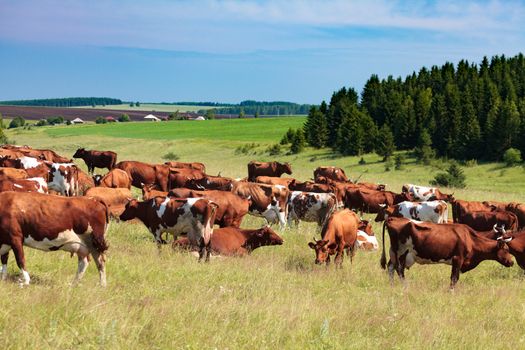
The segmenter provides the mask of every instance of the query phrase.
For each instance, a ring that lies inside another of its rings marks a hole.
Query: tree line
[[[0,104],[3,105],[32,106],[60,107],[86,106],[105,105],[115,105],[122,104],[122,100],[118,99],[103,97],[72,97],[70,98],[37,99],[25,100],[1,101]]]
[[[266,102],[262,102],[250,100],[246,100],[236,105],[232,105],[225,107],[215,108],[215,114],[221,114],[254,115],[306,115],[312,105],[306,104],[300,104],[289,102],[276,101]],[[197,113],[206,113],[206,110],[201,110]]]
[[[462,60],[456,65],[448,62],[441,66],[424,67],[403,79],[390,76],[383,80],[373,74],[366,83],[360,95],[352,88],[343,88],[334,92],[328,104],[323,101],[320,106],[311,106],[304,128],[307,141],[313,148],[330,147],[345,155],[356,155],[375,151],[386,159],[396,150],[414,150],[417,157],[439,156],[461,160],[479,159],[484,160],[500,160],[506,150],[513,148],[525,153],[525,60],[523,54],[509,58],[504,56],[484,57],[479,65]]]

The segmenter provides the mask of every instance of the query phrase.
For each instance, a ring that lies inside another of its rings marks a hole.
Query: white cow
[[[77,195],[78,189],[78,169],[76,165],[72,163],[52,163],[51,167],[49,171],[48,188],[50,190],[52,190],[66,196],[72,196]]]

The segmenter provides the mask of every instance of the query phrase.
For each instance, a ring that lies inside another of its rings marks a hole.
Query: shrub
[[[62,124],[64,123],[64,118],[61,116],[55,116],[51,117],[46,118],[48,126],[49,125]]]
[[[476,159],[473,159],[465,161],[465,167],[473,167],[478,165],[478,163]]]
[[[360,165],[365,165],[366,163],[366,162],[362,156],[358,163]]]
[[[121,122],[129,122],[130,120],[130,118],[128,114],[121,114],[123,115],[119,116],[118,121]]]
[[[404,168],[405,160],[405,156],[402,154],[397,154],[395,157],[394,162],[395,160],[395,169],[397,170],[401,170]]]
[[[275,144],[273,145],[268,147],[267,150],[268,154],[271,155],[279,155],[281,152],[281,145],[279,144]]]
[[[503,155],[503,159],[506,165],[508,166],[512,166],[514,165],[522,162],[521,151],[517,149],[513,148],[510,148],[505,151]]]
[[[290,127],[282,138],[280,142],[281,145],[285,145],[291,143],[295,135],[295,133],[293,129],[291,128]]]
[[[66,125],[71,125],[72,124],[71,120],[66,120]]]
[[[445,173],[438,173],[435,177],[431,182],[432,185],[439,186],[451,187],[460,188],[465,188],[466,186],[465,182],[466,178],[462,169],[456,162],[452,162],[449,167]]]
[[[391,171],[392,167],[394,166],[393,162],[391,158],[387,158],[387,159],[385,163],[385,171]]]
[[[238,146],[235,150],[235,154],[247,154],[251,151],[255,149],[255,148],[260,145],[253,143],[249,143],[251,144],[245,144]]]
[[[96,118],[95,123],[98,124],[106,124],[107,122],[108,121],[104,118],[100,116]]]
[[[48,123],[46,119],[42,119],[40,120],[34,124],[36,125],[34,126],[44,126],[48,125]]]
[[[23,117],[15,117],[10,123],[8,128],[11,129],[11,128],[15,128],[24,126],[26,121],[25,120]]]
[[[178,155],[173,152],[169,152],[167,153],[161,157],[163,160],[170,161],[177,161],[180,157]]]

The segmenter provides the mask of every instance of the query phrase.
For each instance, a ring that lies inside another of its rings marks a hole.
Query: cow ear
[[[316,245],[314,244],[316,243],[310,242],[309,241],[308,245],[310,248],[315,250]]]

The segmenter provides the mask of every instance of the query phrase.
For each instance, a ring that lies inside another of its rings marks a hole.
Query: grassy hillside
[[[12,254],[9,263],[10,281],[2,284],[0,330],[6,348],[177,348],[284,349],[415,348],[521,348],[525,339],[522,327],[525,315],[521,300],[525,298],[523,273],[517,266],[507,269],[494,262],[484,262],[478,268],[461,276],[455,293],[448,292],[450,267],[444,265],[424,266],[417,265],[407,272],[408,287],[404,289],[397,280],[391,288],[386,273],[379,268],[379,252],[358,252],[352,264],[346,257],[342,271],[313,265],[314,255],[307,245],[314,235],[319,237],[316,225],[304,223],[280,232],[286,242],[282,246],[260,248],[250,257],[214,259],[208,264],[200,264],[189,254],[171,251],[167,246],[159,254],[150,234],[142,224],[113,222],[108,232],[108,288],[96,287],[98,277],[94,265],[90,266],[80,287],[72,288],[69,284],[76,270],[76,259],[63,252],[47,253],[26,249],[26,261],[34,284],[21,290],[15,282],[18,272]],[[311,178],[313,169],[322,164],[343,166],[351,178],[387,183],[389,188],[398,191],[404,182],[426,184],[444,164],[424,167],[409,163],[400,171],[384,172],[384,166],[375,155],[364,155],[367,165],[358,165],[358,157],[335,157],[330,151],[309,149],[299,155],[268,156],[266,146],[277,142],[289,126],[296,127],[302,123],[301,118],[282,118],[273,125],[265,120],[241,120],[188,123],[132,124],[41,128],[25,131],[9,131],[8,135],[20,144],[52,148],[65,155],[72,155],[78,146],[118,151],[119,160],[133,159],[159,163],[165,153],[174,152],[183,161],[201,161],[207,164],[209,173],[235,177],[246,176],[246,163],[251,159],[290,161],[294,170],[294,177],[304,180]],[[525,201],[525,172],[522,167],[507,168],[492,163],[465,168],[468,188],[456,191],[457,198]],[[259,227],[264,221],[247,216],[242,227]],[[245,154],[236,152],[237,146],[253,142],[259,144]],[[380,225],[373,224],[377,235],[382,231]]]
[[[101,105],[96,105],[93,109],[102,109],[125,110],[132,110],[149,111],[170,112],[174,112],[178,110],[180,112],[195,112],[199,110],[210,109],[215,107],[205,106],[181,105],[156,104],[154,103],[141,103],[139,107],[130,107],[128,102],[128,104],[113,105],[107,105],[103,106]],[[74,108],[82,108],[93,107],[91,106],[82,106],[78,107],[71,107]]]

